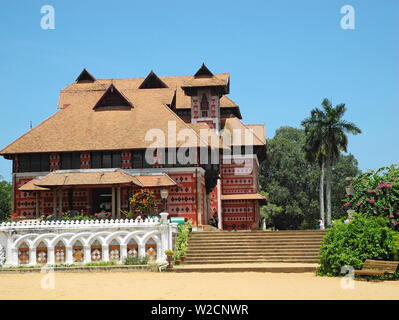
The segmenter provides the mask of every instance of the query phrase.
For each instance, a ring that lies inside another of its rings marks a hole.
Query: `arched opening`
[[[74,243],[74,244],[72,248],[73,252],[73,262],[76,263],[82,263],[83,261],[84,256],[84,252],[82,243],[78,240]]]
[[[130,239],[127,245],[127,257],[137,257],[138,255],[138,246],[135,240],[134,239]]]
[[[91,248],[91,261],[93,262],[97,262],[102,260],[102,247],[99,241],[97,240],[96,240],[92,243]]]
[[[118,262],[120,258],[120,246],[117,240],[115,239],[113,239],[109,245],[109,260],[111,261]]]
[[[55,258],[55,262],[56,264],[60,264],[65,263],[66,255],[66,249],[64,243],[60,240],[55,246],[54,250]]]
[[[19,246],[18,251],[18,263],[21,264],[28,264],[29,262],[29,249],[28,245],[24,242]]]
[[[48,255],[47,248],[46,244],[42,241],[41,241],[37,247],[36,250],[36,260],[37,264],[46,264]]]
[[[155,263],[157,258],[157,246],[155,241],[151,238],[147,241],[147,242],[145,246],[146,257],[147,257],[149,263]]]

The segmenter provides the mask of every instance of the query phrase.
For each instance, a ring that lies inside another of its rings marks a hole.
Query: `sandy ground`
[[[49,277],[43,278],[44,274],[0,274],[0,299],[177,299],[181,300],[190,299],[348,299],[399,299],[399,282],[392,281],[378,282],[355,281],[355,289],[341,289],[341,278],[316,277],[313,273],[290,274],[270,273],[183,273],[119,272],[113,273],[54,273],[54,289],[51,289],[51,282]],[[40,286],[44,283],[44,289]]]

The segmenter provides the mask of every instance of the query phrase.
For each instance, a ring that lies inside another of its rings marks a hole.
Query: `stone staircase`
[[[195,232],[190,234],[189,238],[185,264],[216,264],[260,262],[312,263],[317,263],[319,250],[325,231],[311,230],[305,230],[301,231],[263,231],[241,232]]]

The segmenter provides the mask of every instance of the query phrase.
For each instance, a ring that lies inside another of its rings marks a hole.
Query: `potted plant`
[[[189,229],[189,233],[193,232],[192,231],[192,220],[190,219],[187,223],[187,228]]]
[[[180,264],[180,260],[181,254],[179,251],[175,251],[174,253],[175,265],[179,265]]]
[[[181,246],[181,254],[180,258],[183,263],[185,261],[185,257],[187,249],[187,247],[186,243],[182,243]]]
[[[167,257],[168,264],[167,269],[172,269],[172,264],[174,253],[174,251],[172,250],[166,250],[165,253]]]

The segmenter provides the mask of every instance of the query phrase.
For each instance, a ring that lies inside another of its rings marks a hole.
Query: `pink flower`
[[[343,205],[346,207],[350,205],[350,202],[347,202]]]
[[[359,206],[363,203],[359,202],[358,201],[357,206]]]
[[[391,188],[392,186],[392,184],[386,184],[386,187]]]
[[[376,201],[374,199],[369,199],[371,200],[368,202],[373,203]]]

